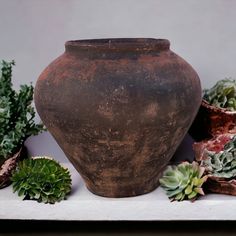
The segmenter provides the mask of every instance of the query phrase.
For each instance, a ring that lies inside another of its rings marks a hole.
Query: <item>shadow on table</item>
[[[181,162],[186,161],[192,162],[194,159],[194,154],[192,146],[194,142],[194,141],[188,133],[184,138],[183,140],[177,149],[175,153],[170,162],[173,164],[177,164]]]

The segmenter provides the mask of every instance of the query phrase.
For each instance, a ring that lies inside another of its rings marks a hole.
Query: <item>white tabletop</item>
[[[12,192],[12,187],[10,186],[4,189],[0,190],[0,219],[20,219],[51,220],[78,220],[82,221],[87,220],[92,220],[96,221],[103,220],[135,220],[139,221],[158,220],[229,220],[236,220],[236,197],[218,194],[211,194],[202,197],[193,203],[188,201],[178,202],[170,202],[164,192],[160,187],[151,193],[135,197],[123,198],[108,198],[97,196],[87,190],[80,176],[70,163],[65,164],[69,169],[72,176],[72,191],[67,200],[51,205],[52,204],[37,203],[36,201],[28,200],[22,201],[17,195]]]

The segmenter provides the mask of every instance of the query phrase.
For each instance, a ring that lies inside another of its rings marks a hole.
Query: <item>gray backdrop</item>
[[[20,84],[31,82],[35,83],[39,75],[47,65],[64,51],[64,41],[75,39],[96,38],[115,37],[142,37],[165,38],[171,40],[171,48],[190,63],[198,73],[204,88],[212,86],[216,81],[225,77],[236,77],[236,4],[236,0],[109,0],[0,0],[0,59],[10,60],[15,58],[16,64],[14,71],[14,85],[17,89]],[[62,152],[53,139],[47,132],[36,137],[28,138],[27,145],[32,155],[50,155],[62,161],[66,160]]]

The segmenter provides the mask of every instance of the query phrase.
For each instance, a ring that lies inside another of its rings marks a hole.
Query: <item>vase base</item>
[[[141,195],[146,194],[153,191],[154,190],[160,185],[159,182],[159,175],[158,178],[148,183],[142,184],[131,184],[127,186],[121,186],[109,185],[101,187],[102,186],[97,187],[99,186],[86,185],[87,189],[94,194],[99,196],[111,198],[115,198],[132,197]]]

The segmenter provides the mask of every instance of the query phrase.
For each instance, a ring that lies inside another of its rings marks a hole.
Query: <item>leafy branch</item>
[[[8,62],[2,60],[0,63],[0,159],[6,159],[12,155],[22,146],[24,142],[28,137],[32,135],[36,135],[40,132],[44,130],[44,126],[41,124],[35,124],[34,120],[35,116],[35,112],[32,106],[33,97],[33,93],[34,89],[32,85],[21,85],[18,93],[12,87],[12,66],[15,65],[14,61]]]

